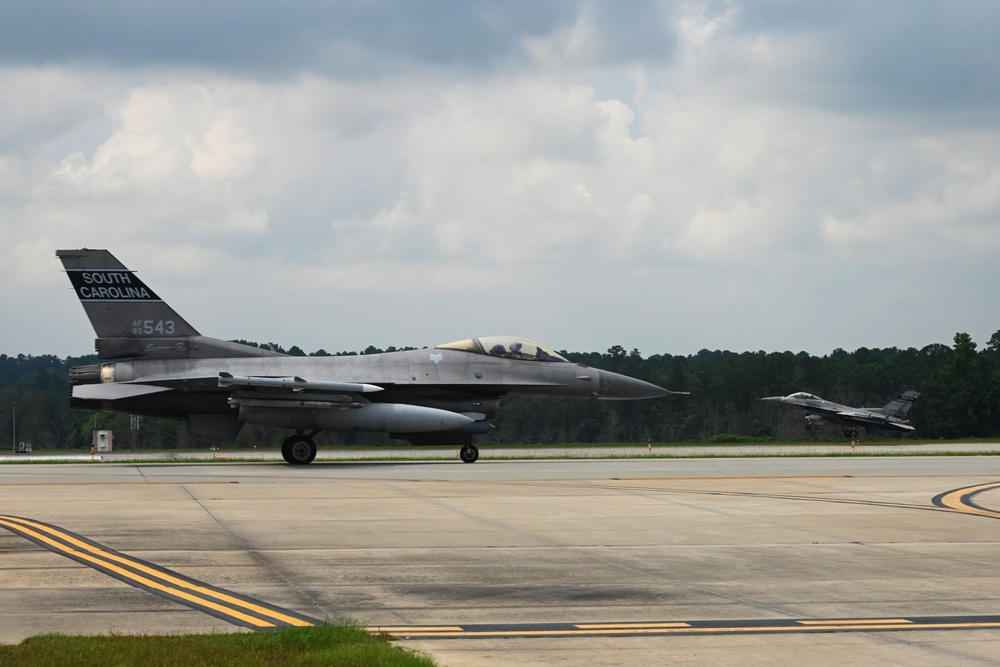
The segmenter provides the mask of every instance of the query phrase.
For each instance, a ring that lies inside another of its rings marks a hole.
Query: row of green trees
[[[674,442],[705,439],[722,434],[784,439],[837,437],[836,428],[806,433],[801,411],[759,402],[761,397],[807,391],[850,406],[881,406],[903,391],[914,388],[922,393],[910,415],[919,438],[1000,437],[1000,331],[980,351],[967,333],[957,333],[952,346],[933,344],[922,348],[837,350],[820,358],[803,352],[735,352],[703,350],[691,356],[655,355],[645,358],[637,351],[615,346],[604,353],[561,353],[572,361],[640,378],[688,395],[641,401],[622,402],[513,398],[504,400],[496,430],[481,440],[485,443],[647,442]],[[143,418],[136,432],[128,416],[69,409],[68,368],[97,361],[94,357],[18,356],[0,355],[0,425],[7,424],[7,437],[0,436],[0,442],[29,441],[36,448],[89,448],[93,429],[114,429],[117,447],[163,449],[207,446],[209,442],[189,437],[183,421]],[[278,430],[247,425],[237,440],[236,447],[268,446],[280,442],[286,434]],[[320,443],[377,444],[389,442],[383,435],[322,434]],[[302,350],[294,346],[287,353],[306,356]],[[371,346],[360,354],[385,352]],[[312,356],[332,356],[321,349]]]

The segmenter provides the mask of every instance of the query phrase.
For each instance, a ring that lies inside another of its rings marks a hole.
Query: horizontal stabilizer
[[[364,383],[341,382],[331,381],[308,381],[299,377],[290,378],[252,377],[237,376],[224,372],[220,372],[218,382],[220,387],[254,387],[286,389],[296,391],[344,392],[365,393],[383,391],[382,387]]]
[[[76,385],[72,387],[72,397],[77,399],[92,400],[116,400],[135,397],[172,390],[168,387],[140,384],[116,383],[104,383],[102,384],[92,384]]]

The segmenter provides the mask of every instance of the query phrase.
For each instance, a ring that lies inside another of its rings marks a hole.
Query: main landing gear
[[[850,438],[848,439],[856,440],[858,436],[857,430],[851,429],[845,429],[844,434],[845,438]]]
[[[460,458],[465,463],[473,463],[477,461],[479,456],[479,450],[475,445],[467,444],[462,447],[460,451]]]
[[[311,463],[314,459],[317,453],[317,449],[312,437],[302,434],[296,434],[286,439],[282,446],[282,456],[287,463],[295,465],[305,465]]]

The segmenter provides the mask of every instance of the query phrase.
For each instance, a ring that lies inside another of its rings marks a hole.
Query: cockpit
[[[568,360],[556,353],[529,339],[509,336],[495,336],[489,337],[473,338],[435,346],[439,349],[447,349],[464,351],[483,355],[514,359],[550,362],[567,362]]]
[[[818,396],[805,392],[797,392],[788,396],[788,398],[808,400],[822,400]]]

